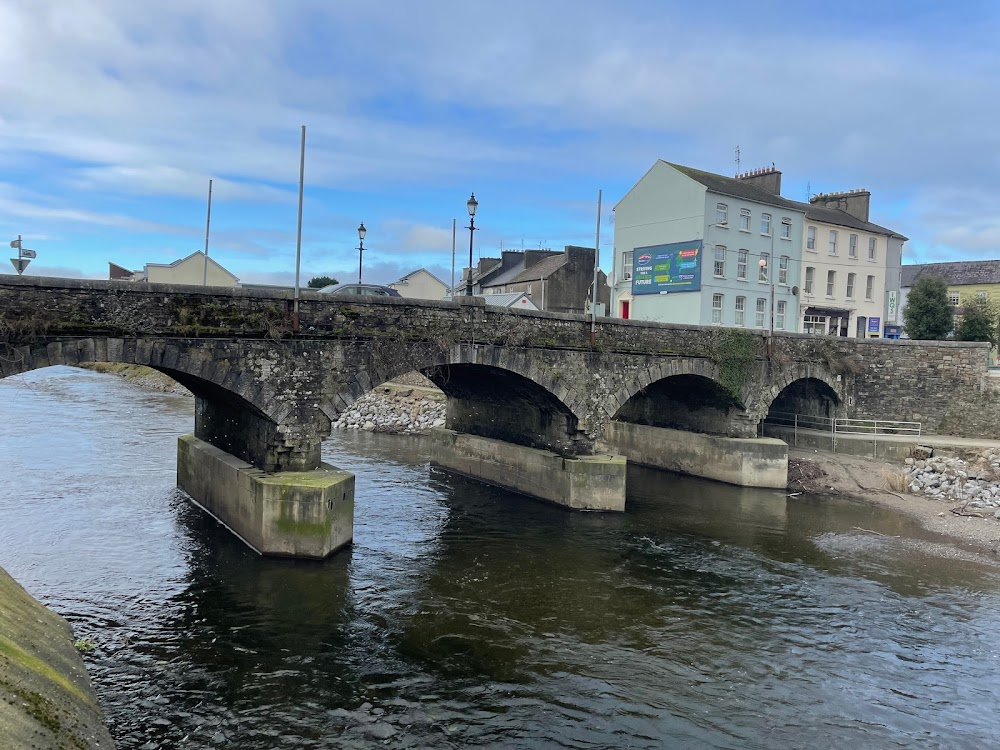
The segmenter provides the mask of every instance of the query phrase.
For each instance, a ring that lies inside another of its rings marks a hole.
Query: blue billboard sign
[[[633,253],[632,294],[637,295],[696,291],[700,291],[702,244],[701,239],[692,241],[638,248]]]
[[[869,317],[867,331],[870,333],[880,333],[880,322],[881,322],[879,317]]]

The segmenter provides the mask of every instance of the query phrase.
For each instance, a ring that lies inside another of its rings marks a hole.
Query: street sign
[[[37,257],[36,251],[32,249],[24,248],[20,248],[20,254],[22,258],[26,258],[33,259]]]
[[[12,258],[11,261],[15,269],[20,276],[23,272],[30,262],[30,259],[26,258]]]
[[[20,249],[21,245],[21,241],[22,240],[18,239],[10,242],[10,247],[13,249]]]

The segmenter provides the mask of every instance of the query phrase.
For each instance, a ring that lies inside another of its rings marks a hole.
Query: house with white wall
[[[615,206],[615,264],[611,281],[612,290],[611,313],[617,317],[690,324],[729,326],[797,331],[800,318],[798,288],[801,270],[805,212],[803,205],[780,197],[781,173],[772,167],[729,177],[659,160]]]
[[[800,204],[806,213],[801,288],[802,332],[862,338],[895,335],[901,320],[900,278],[903,243],[908,239],[897,232],[869,222],[870,192],[864,189],[811,196],[809,204]]]
[[[443,282],[424,268],[420,268],[407,274],[397,281],[388,284],[389,287],[399,292],[402,297],[430,300],[439,300],[448,294],[448,286]]]

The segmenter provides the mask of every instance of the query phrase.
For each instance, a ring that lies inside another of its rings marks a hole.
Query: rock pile
[[[905,472],[907,479],[907,488],[910,493],[936,498],[961,502],[969,509],[984,509],[989,510],[1000,508],[1000,448],[992,448],[969,460],[947,457],[909,458],[905,460]],[[995,511],[996,518],[1000,519],[1000,511]]]
[[[350,429],[403,434],[423,433],[434,427],[445,426],[446,404],[443,394],[408,388],[380,387],[368,393],[357,401],[334,422],[333,429]]]

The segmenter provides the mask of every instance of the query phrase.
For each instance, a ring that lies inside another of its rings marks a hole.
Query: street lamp
[[[478,202],[475,197],[473,192],[467,204],[468,211],[470,218],[470,225],[467,227],[470,231],[469,265],[466,289],[466,296],[472,297],[473,293],[472,273],[473,265],[473,238],[475,229],[474,220],[475,214],[478,206]]]
[[[362,273],[363,243],[366,233],[366,229],[362,221],[358,229],[359,243],[359,269],[358,284],[362,284]]]
[[[759,268],[764,272],[769,283],[770,291],[769,299],[770,303],[770,315],[769,332],[773,334],[774,316],[774,301],[775,289],[774,284],[769,272],[768,265],[768,259],[762,257],[758,262]]]

